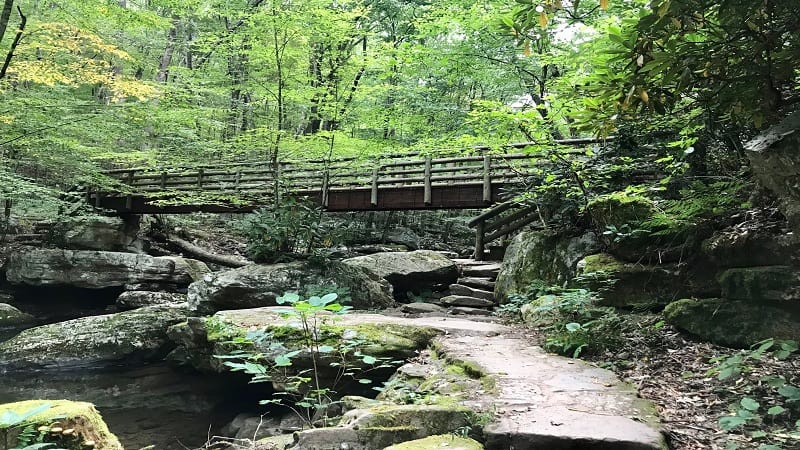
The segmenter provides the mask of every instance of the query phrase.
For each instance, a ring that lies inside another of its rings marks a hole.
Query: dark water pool
[[[65,399],[95,403],[112,432],[118,436],[127,450],[134,450],[150,445],[160,450],[196,448],[202,445],[209,436],[227,423],[238,413],[245,411],[256,411],[259,395],[242,387],[239,383],[233,384],[229,374],[224,381],[221,377],[180,371],[162,363],[143,367],[53,372],[6,374],[0,375],[0,403],[32,399]]]

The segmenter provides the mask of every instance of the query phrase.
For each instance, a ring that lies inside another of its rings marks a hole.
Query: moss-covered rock
[[[563,318],[559,312],[557,306],[560,302],[560,298],[556,295],[544,295],[537,298],[531,302],[523,305],[520,311],[523,321],[528,325],[532,327],[537,327],[550,325],[562,319]]]
[[[29,314],[25,313],[10,305],[4,303],[0,303],[0,328],[16,327],[34,322],[35,318]]]
[[[538,231],[534,232],[523,232],[514,237],[506,252],[501,270],[498,276],[495,288],[495,296],[499,302],[505,303],[511,293],[524,293],[530,284],[540,282],[546,285],[562,285],[574,275],[577,262],[584,257],[599,250],[600,245],[594,235],[589,233],[579,236],[567,236],[548,231]]]
[[[684,299],[668,304],[664,311],[664,316],[670,324],[710,342],[726,346],[746,348],[757,342],[769,338],[800,340],[800,314],[770,305],[722,299],[706,299],[700,300]]]
[[[675,265],[669,264],[654,266],[624,262],[609,254],[602,253],[588,256],[577,264],[579,278],[574,282],[577,286],[587,288],[597,292],[601,300],[601,305],[622,307],[665,304],[672,299],[692,294],[687,292],[688,285]]]
[[[250,265],[227,271],[206,275],[203,280],[189,286],[188,299],[191,309],[201,314],[211,314],[222,309],[250,308],[276,305],[276,298],[289,291],[302,292],[305,287],[312,285],[329,285],[348,289],[352,307],[359,309],[367,309],[391,306],[394,302],[390,285],[377,274],[366,268],[340,262],[332,262],[326,268],[310,267],[301,261],[291,263]]]
[[[800,299],[800,272],[795,267],[778,265],[779,266],[769,266],[738,268],[727,269],[719,275],[719,281],[722,288],[722,294],[724,298],[754,302],[767,301],[796,300]]]
[[[0,404],[0,415],[5,411],[11,411],[16,414],[21,415],[40,407],[45,404],[50,406],[46,409],[24,420],[17,429],[18,430],[32,424],[35,429],[41,426],[61,429],[60,433],[48,433],[47,442],[55,442],[58,447],[73,450],[88,448],[93,447],[86,444],[92,443],[95,450],[122,450],[122,446],[116,436],[111,433],[99,413],[91,403],[79,402],[64,400],[31,400],[13,403]],[[65,430],[74,430],[70,433],[64,433]]]
[[[170,326],[186,319],[187,310],[184,305],[148,307],[121,313],[86,317],[27,329],[8,341],[0,343],[0,369],[25,369],[53,367],[103,365],[133,360],[150,360],[161,359],[173,346],[167,336],[167,330]]]
[[[800,237],[792,233],[779,233],[760,231],[749,231],[730,230],[720,232],[702,242],[701,249],[716,265],[722,268],[731,268],[796,264],[800,261]]]
[[[603,230],[609,227],[620,229],[627,225],[634,229],[642,222],[651,218],[656,211],[654,204],[649,198],[640,195],[627,193],[622,191],[618,191],[607,195],[600,196],[590,201],[587,205],[587,210],[595,223],[599,229]]]
[[[312,367],[310,355],[304,351],[307,342],[299,319],[281,314],[282,308],[256,308],[245,310],[220,311],[210,319],[191,318],[186,323],[170,328],[169,335],[180,345],[178,356],[197,369],[224,372],[228,370],[215,355],[226,355],[236,348],[229,342],[233,337],[242,336],[249,331],[260,329],[272,336],[249,350],[263,352],[267,359],[296,350],[302,351],[292,361],[293,368],[300,370]],[[417,351],[425,348],[440,331],[430,327],[407,325],[379,315],[354,313],[340,316],[322,315],[317,318],[314,333],[320,345],[328,345],[336,348],[349,345],[356,346],[365,354],[378,358],[404,359],[415,355]],[[358,363],[355,358],[351,363]]]
[[[482,444],[472,439],[461,437],[451,434],[439,435],[402,443],[388,447],[383,450],[439,450],[443,448],[450,450],[483,450],[484,448]]]

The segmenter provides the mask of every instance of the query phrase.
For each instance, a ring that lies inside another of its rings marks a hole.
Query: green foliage
[[[754,441],[761,443],[760,448],[781,449],[795,448],[800,442],[800,388],[792,384],[783,375],[771,376],[759,375],[759,365],[769,359],[786,360],[798,351],[798,343],[794,341],[768,339],[755,344],[748,350],[742,350],[733,356],[712,358],[710,362],[716,364],[706,373],[724,381],[729,381],[736,384],[736,392],[745,393],[742,397],[735,399],[730,405],[731,414],[719,418],[719,425],[724,430],[745,429]],[[728,448],[738,448],[736,444],[729,444]]]
[[[390,368],[403,363],[362,353],[361,348],[364,342],[358,339],[345,339],[338,335],[329,340],[321,327],[338,315],[347,313],[351,308],[338,302],[336,293],[304,298],[295,293],[287,293],[277,299],[278,305],[288,305],[282,313],[298,321],[299,329],[282,330],[252,330],[229,341],[241,348],[227,355],[219,356],[232,371],[241,371],[252,376],[251,382],[271,382],[284,386],[284,390],[277,393],[275,398],[261,401],[261,404],[279,404],[289,407],[310,426],[328,424],[329,407],[337,402],[337,389],[344,380],[352,380],[365,385],[373,384],[373,380],[365,376],[371,372]],[[300,349],[288,351],[284,341],[288,335],[299,336]],[[307,369],[295,368],[295,360],[301,356],[310,359],[311,367]],[[225,325],[214,328],[216,334],[225,335]],[[335,371],[334,377],[326,379],[321,372]]]
[[[278,262],[292,259],[304,255],[311,255],[319,264],[325,260],[311,252],[317,246],[330,247],[338,241],[337,231],[332,222],[326,220],[321,211],[309,202],[285,196],[279,203],[271,207],[261,209],[243,219],[236,227],[248,240],[248,255],[256,262]]]
[[[658,212],[653,215],[651,219],[640,224],[641,228],[646,229],[654,236],[680,236],[705,222],[730,212],[736,209],[749,206],[746,199],[752,188],[751,184],[738,180],[712,182],[707,184],[699,181],[692,182],[685,188],[680,190],[680,198],[664,200],[657,202]]]

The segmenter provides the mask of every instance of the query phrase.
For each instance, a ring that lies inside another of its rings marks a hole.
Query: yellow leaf
[[[600,0],[599,5],[600,5],[600,9],[605,10],[608,8],[608,0]]]
[[[524,49],[523,52],[526,57],[528,57],[532,54],[531,53],[530,41],[526,40],[524,45]]]
[[[562,9],[563,7],[562,1],[560,0],[555,0],[554,5],[553,3],[554,8],[558,9]]]
[[[640,93],[640,98],[641,98],[643,102],[648,103],[649,101],[649,96],[647,92],[643,89]]]
[[[540,12],[539,17],[539,23],[540,27],[545,28],[547,27],[548,23],[548,17],[546,13],[544,12]]]

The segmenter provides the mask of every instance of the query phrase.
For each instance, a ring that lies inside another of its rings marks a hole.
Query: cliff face
[[[746,144],[745,149],[754,173],[760,182],[777,196],[781,200],[782,211],[787,218],[795,234],[800,233],[800,110],[790,115],[779,124],[767,130]]]

